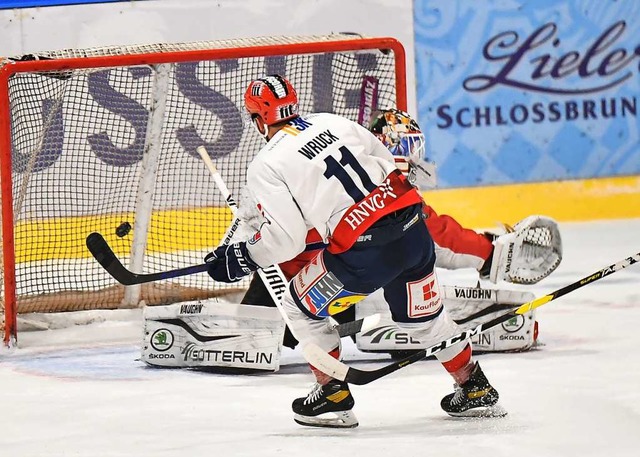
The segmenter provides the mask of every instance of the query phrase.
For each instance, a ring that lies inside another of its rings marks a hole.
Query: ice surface
[[[492,383],[499,389],[502,404],[510,413],[505,419],[460,420],[449,417],[439,409],[440,398],[451,391],[452,382],[438,363],[431,361],[418,362],[372,384],[352,387],[360,428],[345,430],[305,428],[293,423],[290,402],[297,396],[305,395],[313,381],[298,351],[285,350],[280,373],[248,376],[218,375],[187,370],[150,369],[138,360],[141,326],[139,311],[128,311],[106,321],[72,328],[21,333],[19,350],[0,352],[0,456],[24,457],[89,456],[177,457],[216,456],[380,456],[495,457],[602,456],[615,457],[640,456],[640,337],[637,329],[640,322],[640,265],[635,265],[578,290],[539,309],[540,337],[545,346],[527,353],[482,355],[477,357]],[[565,250],[563,263],[552,276],[529,290],[541,296],[640,251],[640,219],[625,221],[561,224]],[[439,275],[443,284],[473,285],[476,277],[472,271],[444,271]],[[345,359],[365,368],[381,363],[381,357],[359,353],[347,342]]]

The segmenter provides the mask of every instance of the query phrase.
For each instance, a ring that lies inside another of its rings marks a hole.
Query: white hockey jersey
[[[362,126],[343,117],[326,113],[318,113],[294,119],[277,133],[271,139],[258,153],[249,167],[247,177],[247,186],[267,222],[248,243],[249,253],[254,262],[262,267],[290,260],[304,250],[307,232],[314,227],[322,237],[324,242],[328,241],[347,210],[374,190],[396,169],[392,155],[377,138]]]

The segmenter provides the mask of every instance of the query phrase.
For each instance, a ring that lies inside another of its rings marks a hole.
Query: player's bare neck
[[[266,138],[267,141],[270,141],[277,132],[281,130],[284,125],[286,125],[286,123],[280,123],[278,124],[274,124],[268,127],[268,132],[265,138]]]

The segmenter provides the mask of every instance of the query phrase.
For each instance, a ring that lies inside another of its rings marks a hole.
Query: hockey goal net
[[[206,145],[231,191],[237,195],[243,187],[247,166],[264,141],[241,120],[242,96],[250,80],[275,72],[287,76],[298,90],[301,112],[331,112],[366,122],[370,107],[406,107],[404,50],[397,40],[338,34],[328,36],[275,37],[180,44],[165,44],[54,51],[3,59],[0,64],[0,150],[2,189],[2,308],[5,344],[15,344],[19,314],[133,307],[204,298],[227,292],[229,287],[215,283],[205,274],[126,288],[117,284],[92,258],[85,247],[85,237],[94,230],[103,234],[123,263],[135,272],[150,273],[202,263],[203,255],[218,244],[232,218],[195,148]]]

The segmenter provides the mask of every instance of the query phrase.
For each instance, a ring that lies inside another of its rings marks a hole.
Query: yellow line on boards
[[[423,192],[425,200],[439,214],[447,214],[454,217],[464,226],[474,228],[487,228],[503,222],[512,224],[529,215],[540,214],[548,216],[560,221],[586,221],[606,219],[640,218],[640,176],[630,176],[572,181],[549,182],[466,188],[446,189]]]
[[[32,220],[18,223],[15,234],[16,263],[57,259],[87,258],[92,257],[86,247],[85,240],[89,233],[96,231],[103,235],[116,254],[123,255],[129,254],[133,240],[133,229],[125,237],[118,237],[115,232],[117,227],[123,222],[128,222],[135,227],[133,213],[118,215],[113,214]],[[211,207],[195,209],[158,211],[152,215],[149,233],[149,242],[147,246],[147,253],[168,253],[185,250],[211,249],[218,244],[232,220],[232,215],[228,208]]]
[[[552,217],[559,221],[583,221],[640,217],[640,176],[632,176],[583,180],[435,190],[424,192],[425,199],[438,213],[452,215],[464,226],[474,228],[487,228],[503,222],[514,223],[528,215],[541,214]],[[85,245],[85,237],[94,230],[102,233],[118,255],[127,255],[130,251],[134,231],[121,238],[116,236],[115,230],[125,220],[134,226],[133,214],[109,215],[41,219],[19,222],[15,230],[16,263],[21,262],[91,257]],[[194,209],[158,211],[152,215],[147,253],[168,253],[184,250],[196,250],[212,248],[218,244],[232,220],[232,215],[226,206]]]

